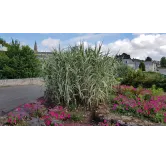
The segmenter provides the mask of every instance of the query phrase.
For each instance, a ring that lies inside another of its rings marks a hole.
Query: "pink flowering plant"
[[[47,111],[46,107],[42,105],[39,103],[29,103],[24,105],[24,110],[28,112],[30,115],[30,116],[35,117],[42,117]]]
[[[7,120],[7,124],[10,125],[26,125],[26,120],[27,120],[29,115],[25,112],[21,112],[21,108],[17,108],[16,111],[17,112],[10,112],[8,115]]]
[[[31,103],[25,104],[21,107],[16,108],[16,109],[8,114],[7,119],[7,124],[10,125],[26,125],[25,122],[28,121],[32,120],[34,118],[38,118],[44,121],[44,124],[47,126],[62,126],[64,121],[69,120],[71,116],[70,115],[62,106],[55,106],[54,108],[50,109],[48,109],[43,105],[38,102],[36,103]]]
[[[58,126],[62,126],[64,121],[68,120],[68,118],[69,120],[71,116],[70,115],[67,111],[68,110],[66,110],[61,106],[55,106],[54,108],[50,109],[49,110],[46,115],[45,115],[41,118],[44,119],[45,125],[48,126],[55,126],[53,125]]]
[[[110,125],[108,121],[107,120],[103,120],[103,122],[99,122],[99,124],[97,125],[102,126],[109,126]]]
[[[161,92],[160,91],[161,95],[154,95],[152,91],[153,90],[140,88],[136,88],[129,86],[120,86],[120,89],[116,96],[113,100],[112,111],[119,112],[125,114],[129,114],[129,113],[136,116],[149,118],[151,120],[157,122],[166,122],[166,95],[165,95]]]

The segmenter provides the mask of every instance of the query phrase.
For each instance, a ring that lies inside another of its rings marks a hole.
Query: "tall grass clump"
[[[90,109],[94,106],[98,105],[99,103],[103,103],[108,102],[110,94],[112,93],[113,89],[112,87],[118,83],[116,79],[116,73],[118,66],[118,61],[113,57],[109,57],[109,52],[104,54],[101,51],[102,44],[93,48],[89,46],[86,50],[84,46],[85,45],[81,44],[78,46],[69,47],[65,50],[54,50],[53,54],[45,61],[43,68],[44,78],[46,87],[45,96],[47,100],[56,104],[62,104],[66,106],[74,105],[78,106],[82,106],[86,108],[90,108]]]

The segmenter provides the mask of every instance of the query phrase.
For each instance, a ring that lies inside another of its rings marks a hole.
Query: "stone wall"
[[[0,87],[7,86],[11,86],[26,85],[43,85],[44,83],[43,79],[41,78],[27,78],[25,79],[8,79],[0,80]]]

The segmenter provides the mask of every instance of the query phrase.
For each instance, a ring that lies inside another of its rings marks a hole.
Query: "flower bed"
[[[97,124],[96,123],[92,123],[89,121],[87,121],[88,115],[83,115],[83,113],[79,111],[71,112],[70,112],[65,108],[61,106],[56,106],[50,109],[44,105],[45,101],[42,99],[38,99],[36,102],[32,103],[27,103],[20,107],[18,107],[13,111],[7,114],[6,120],[3,125],[14,126],[92,126],[96,125],[101,126],[106,126],[111,125],[104,120],[104,121]]]
[[[103,118],[99,121],[91,118],[93,112],[87,111],[82,111],[77,108],[77,109],[71,111],[70,108],[71,107],[53,106],[50,107],[45,105],[45,99],[39,99],[33,103],[24,104],[23,106],[18,107],[12,112],[8,113],[7,117],[5,121],[2,125],[16,126],[15,125],[21,126],[25,125],[26,126],[115,126],[146,125],[166,125],[166,96],[164,92],[160,89],[156,89],[154,88],[150,89],[146,89],[139,87],[140,88],[135,88],[131,86],[127,86],[121,85],[123,86],[115,87],[116,94],[114,98],[112,99],[111,108],[109,108],[109,105],[100,105],[96,108],[95,117],[101,114]]]
[[[120,87],[115,89],[117,89],[117,95],[113,100],[112,111],[128,115],[129,113],[132,115],[142,118],[148,118],[148,119],[153,121],[156,122],[166,123],[166,95],[160,90],[162,89],[155,90],[154,88],[152,89],[146,89],[139,87],[141,88],[135,88],[131,86],[120,86]]]

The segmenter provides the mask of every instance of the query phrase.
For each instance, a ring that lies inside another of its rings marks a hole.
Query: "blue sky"
[[[42,50],[46,48],[47,47],[42,45],[42,41],[50,38],[51,39],[56,39],[60,41],[60,43],[65,44],[65,45],[77,43],[77,41],[82,40],[86,41],[93,44],[99,41],[103,41],[104,44],[108,44],[115,41],[119,39],[124,39],[126,38],[131,39],[134,37],[133,34],[129,33],[129,34],[124,33],[120,34],[112,33],[90,33],[91,34],[87,33],[0,33],[0,37],[4,39],[8,42],[11,42],[11,38],[19,40],[21,43],[26,44],[33,48],[34,44],[35,40],[36,41],[38,46],[38,50]]]
[[[29,45],[33,50],[35,41],[37,42],[38,50],[39,51],[50,51],[54,48],[58,47],[60,43],[62,48],[71,45],[79,44],[80,41],[84,41],[85,46],[91,45],[93,47],[95,43],[99,43],[103,40],[103,48],[102,46],[103,51],[105,51],[109,49],[113,54],[120,53],[124,53],[130,54],[132,58],[135,58],[144,59],[148,56],[149,56],[154,60],[160,60],[164,55],[166,58],[166,34],[156,33],[0,33],[0,37],[6,40],[7,42],[11,42],[11,38],[16,39],[20,41],[22,45]]]

